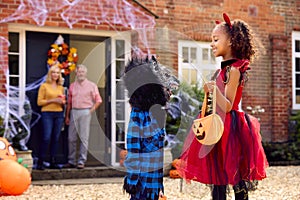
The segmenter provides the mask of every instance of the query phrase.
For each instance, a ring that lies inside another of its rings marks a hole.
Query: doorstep
[[[104,178],[93,178],[75,179],[70,179],[52,180],[36,180],[31,182],[32,185],[78,185],[97,184],[118,184],[123,183],[124,179],[124,177],[108,177]]]
[[[97,167],[85,167],[84,169],[70,168],[64,169],[66,168],[58,169],[51,169],[39,170],[33,169],[31,175],[33,183],[35,181],[55,180],[74,179],[82,179],[99,178],[120,177],[124,177],[125,175],[125,168],[123,167],[114,167],[101,166]]]

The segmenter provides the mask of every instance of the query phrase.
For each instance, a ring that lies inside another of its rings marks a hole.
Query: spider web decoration
[[[121,25],[125,27],[129,27],[133,29],[138,28],[154,27],[155,23],[153,17],[148,15],[141,11],[125,0],[89,0],[88,2],[85,0],[74,0],[72,3],[67,0],[54,0],[50,1],[42,0],[21,0],[19,5],[15,12],[11,15],[6,17],[0,21],[0,23],[6,23],[18,20],[31,19],[35,21],[37,25],[42,26],[44,25],[46,20],[50,14],[60,13],[61,18],[68,24],[69,28],[73,28],[73,25],[80,21],[86,21],[90,23],[95,24],[106,23],[110,25]],[[92,10],[86,8],[91,7],[91,6],[96,9]],[[113,8],[114,12],[111,12],[111,8]]]
[[[135,44],[129,43],[133,56],[142,57],[154,54],[150,51],[154,49],[161,51],[156,53],[164,52],[176,54],[177,57],[178,52],[173,52],[174,43],[169,42],[171,37],[192,40],[186,35],[173,31],[171,31],[166,28],[159,30],[155,26],[155,18],[135,4],[131,4],[126,0],[50,0],[19,0],[19,4],[16,8],[15,12],[9,16],[3,16],[0,20],[0,24],[14,22],[18,20],[31,20],[39,26],[44,26],[49,16],[59,18],[71,29],[78,23],[85,22],[96,25],[105,24],[108,26],[110,31],[114,30],[118,38],[122,38],[127,42],[126,34],[137,35],[136,39],[141,43]],[[21,98],[18,87],[10,86],[8,77],[7,81],[5,88],[9,97],[0,93],[0,98],[3,106],[0,110],[0,114],[5,120],[5,124],[6,128],[17,131],[17,128],[12,127],[13,123],[12,124],[8,116],[19,116],[19,110],[26,102],[28,98],[26,96]],[[198,109],[200,102],[193,96],[179,89],[177,96],[182,100],[182,107],[179,111],[177,108],[172,109],[172,104],[169,109],[172,117],[176,111],[180,115],[182,119],[178,130],[185,130],[188,126],[194,115],[192,113]],[[0,36],[0,74],[7,77],[9,74],[7,67],[7,62],[4,62],[8,57],[2,53],[6,52],[10,45],[7,39]],[[173,72],[168,68],[158,62],[157,65],[162,69],[158,71],[166,84],[165,86],[172,88],[177,82],[173,76],[164,76]],[[41,84],[45,81],[46,75],[38,80],[25,86],[25,92],[39,88]],[[29,124],[21,117],[18,118],[21,124],[25,126],[25,130],[29,130],[39,119],[39,114],[32,111],[31,115],[37,115],[36,120]],[[178,132],[173,132],[175,134],[166,136],[169,146],[174,146],[179,142],[175,137]],[[132,30],[124,31],[117,31],[121,26]],[[88,4],[93,6],[93,10],[86,9]],[[152,0],[152,6],[156,7],[156,0]],[[157,43],[150,43],[156,39],[160,40]],[[103,131],[99,125],[99,131]],[[111,142],[108,138],[106,142]],[[88,60],[88,56],[84,59]],[[24,99],[21,103],[20,99]],[[171,63],[167,62],[168,66]]]
[[[81,21],[85,21],[94,24],[106,23],[114,29],[115,25],[121,25],[125,27],[136,28],[154,27],[155,23],[153,17],[147,15],[129,3],[125,0],[89,0],[88,2],[84,0],[75,0],[71,2],[67,0],[54,0],[50,1],[42,0],[20,0],[20,3],[14,13],[1,19],[0,23],[8,23],[13,21],[30,19],[34,21],[39,26],[43,26],[49,15],[54,14],[61,16],[62,20],[66,22],[69,28],[73,28],[73,25]],[[6,124],[5,126],[8,130],[9,116],[18,116],[17,109],[12,109],[12,105],[22,105],[26,102],[18,102],[17,98],[18,94],[18,87],[9,86],[9,79],[7,79],[6,89],[8,94],[14,96],[14,98],[8,98],[1,93],[1,99],[5,101],[6,108],[1,113],[1,117],[3,117]],[[46,74],[44,77],[30,84],[26,85],[25,91],[36,89],[45,81]],[[0,52],[9,47],[9,41],[5,38],[1,36],[0,39]],[[0,62],[0,70],[8,76],[8,70],[4,63]],[[93,11],[86,11],[86,7],[92,5],[96,9]],[[18,118],[28,131],[30,129],[22,119]],[[1,52],[0,57],[1,60],[5,60],[4,56]],[[18,129],[11,127],[10,130],[16,130]],[[113,8],[114,12],[111,12],[111,8]],[[138,19],[136,15],[140,16]],[[93,16],[91,17],[85,17],[87,16]]]

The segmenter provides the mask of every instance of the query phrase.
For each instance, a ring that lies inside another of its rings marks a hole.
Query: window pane
[[[124,100],[125,94],[125,89],[123,81],[117,81],[116,84],[116,99],[120,100]]]
[[[196,64],[197,62],[197,49],[195,48],[191,48],[191,55],[190,60],[191,58],[191,63]]]
[[[125,67],[125,61],[116,61],[116,79],[120,79],[123,73],[124,73]]]
[[[116,119],[119,120],[124,120],[125,118],[124,114],[125,112],[125,107],[124,102],[117,102],[116,105]]]
[[[9,74],[12,75],[19,75],[19,56],[17,55],[9,55]]]
[[[296,104],[300,104],[300,90],[296,90]]]
[[[300,87],[300,74],[296,74],[295,77],[296,75],[296,83],[295,83],[297,88]]]
[[[17,77],[9,77],[9,81],[10,81],[9,85],[14,86],[19,86],[19,78]]]
[[[214,55],[212,49],[209,49],[210,52],[211,62],[213,64],[217,63],[216,62],[215,56]]]
[[[116,141],[125,141],[125,124],[123,123],[116,123]]]
[[[191,84],[196,84],[197,82],[197,70],[195,69],[190,69],[191,79]]]
[[[209,59],[209,55],[208,57],[209,53],[208,55],[209,51],[209,49],[205,48],[203,48],[202,51],[202,57],[203,61],[208,61]]]
[[[300,40],[295,40],[295,50],[296,52],[300,52]]]
[[[116,56],[117,58],[121,58],[125,59],[125,51],[124,53],[125,49],[125,41],[123,40],[116,40]]]
[[[295,66],[296,72],[300,72],[300,58],[296,58],[295,62]]]
[[[188,48],[186,47],[184,47],[182,48],[182,52],[183,56],[182,54],[183,60],[182,62],[184,63],[188,63],[189,61],[188,57],[189,59]]]
[[[9,40],[10,44],[9,48],[9,52],[19,52],[19,33],[9,33]]]
[[[187,69],[182,69],[182,80],[183,80],[188,83],[190,82],[189,75],[189,70]]]

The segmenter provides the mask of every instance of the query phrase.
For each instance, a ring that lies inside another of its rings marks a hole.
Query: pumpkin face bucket
[[[15,151],[11,145],[7,140],[7,139],[0,137],[0,160],[3,160],[8,159],[16,161],[17,159],[17,157]]]
[[[194,119],[193,127],[193,131],[195,134],[197,140],[202,144],[206,145],[210,145],[214,144],[219,141],[223,133],[224,129],[223,123],[219,115],[215,114],[210,114],[212,115],[195,120]]]

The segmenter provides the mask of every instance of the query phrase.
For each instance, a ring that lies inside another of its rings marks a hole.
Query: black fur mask
[[[141,59],[135,58],[128,62],[125,68],[125,76],[124,74],[123,79],[126,89],[128,90],[129,102],[131,106],[139,108],[143,110],[149,110],[153,105],[158,104],[164,106],[169,99],[169,85],[173,86],[177,79],[166,71],[166,70],[160,67],[158,63],[154,57],[151,59]],[[168,81],[167,79],[172,79],[172,81]]]

